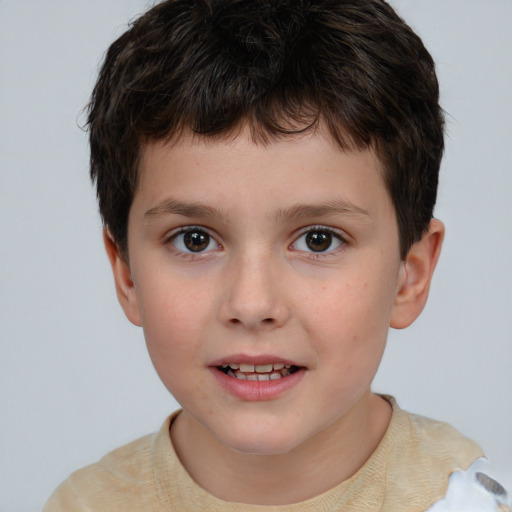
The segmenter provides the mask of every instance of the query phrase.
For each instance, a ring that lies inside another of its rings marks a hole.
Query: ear
[[[104,229],[103,236],[105,248],[112,267],[115,283],[118,300],[130,322],[138,326],[142,325],[135,286],[132,280],[131,271],[128,263],[125,257],[121,252],[118,246],[108,231]]]
[[[445,231],[444,226],[440,221],[433,219],[430,223],[428,232],[417,242],[410,249],[405,260],[401,263],[399,283],[391,318],[390,326],[397,329],[402,329],[412,324],[422,311],[427,301],[432,276],[440,254]]]

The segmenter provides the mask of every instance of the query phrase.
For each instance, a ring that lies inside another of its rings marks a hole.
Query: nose
[[[284,325],[289,317],[289,306],[285,298],[284,274],[283,269],[269,254],[251,254],[231,262],[225,282],[226,286],[223,302],[220,309],[221,321],[227,325],[243,327],[248,330],[270,330]]]

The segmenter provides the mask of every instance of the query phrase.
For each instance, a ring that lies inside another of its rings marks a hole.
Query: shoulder
[[[159,433],[148,435],[112,451],[98,461],[75,472],[57,488],[46,504],[44,512],[80,512],[93,510],[98,512],[120,510],[127,512],[133,510],[141,510],[140,505],[147,499],[156,494],[152,461],[154,444],[169,423],[168,418]],[[148,511],[150,507],[142,508]]]
[[[399,407],[395,399],[390,396],[383,396],[390,404],[393,410],[392,419],[386,435],[394,446],[398,450],[404,455],[414,456],[415,460],[421,460],[425,459],[426,463],[438,460],[445,465],[453,466],[453,471],[460,469],[466,469],[478,458],[483,456],[483,452],[477,443],[462,434],[455,428],[448,423],[405,411]]]
[[[409,440],[411,449],[414,449],[418,455],[422,455],[428,461],[437,459],[453,466],[453,471],[461,469],[466,469],[478,458],[483,456],[483,452],[477,443],[463,435],[456,429],[448,423],[436,420],[420,415],[402,411],[409,426],[410,432]]]
[[[388,499],[390,503],[400,502],[414,504],[418,510],[425,510],[446,494],[450,475],[456,471],[468,469],[483,453],[478,444],[463,435],[448,423],[435,420],[401,410],[392,397],[385,397],[393,406],[393,416],[385,438],[388,449],[387,471]]]

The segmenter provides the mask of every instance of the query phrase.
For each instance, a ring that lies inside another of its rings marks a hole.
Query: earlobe
[[[397,329],[402,329],[412,324],[422,311],[427,301],[432,276],[439,257],[444,236],[444,225],[440,221],[433,219],[430,223],[428,232],[424,234],[422,238],[412,246],[405,260],[401,265],[398,288],[391,318],[390,326]]]
[[[132,278],[130,267],[120,249],[108,231],[104,229],[103,234],[104,244],[112,269],[114,277],[117,296],[120,304],[129,320],[135,325],[142,326],[140,315],[136,291]]]

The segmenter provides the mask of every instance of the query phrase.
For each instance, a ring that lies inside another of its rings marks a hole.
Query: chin
[[[267,429],[249,429],[245,426],[236,432],[232,430],[224,435],[217,436],[217,438],[222,444],[239,453],[249,455],[274,456],[284,454],[290,452],[300,444],[302,440],[299,436],[295,436],[291,433],[281,428],[277,431],[274,427]]]

